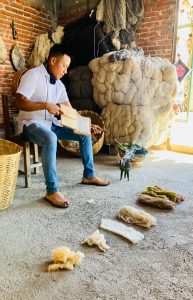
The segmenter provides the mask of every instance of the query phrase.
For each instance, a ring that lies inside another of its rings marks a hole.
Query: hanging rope
[[[135,38],[131,39],[132,34],[134,38],[138,23],[140,24],[140,20],[144,17],[144,5],[143,0],[101,0],[97,7],[96,16],[97,21],[104,22],[103,30],[107,33],[112,33],[112,37],[113,43],[117,45],[120,43],[120,48],[125,47],[125,43],[121,40],[127,40],[130,36],[130,44]]]

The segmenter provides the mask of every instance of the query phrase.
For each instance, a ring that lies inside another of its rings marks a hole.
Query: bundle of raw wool
[[[168,199],[160,198],[162,197],[157,197],[149,195],[148,195],[141,193],[138,198],[138,202],[146,205],[151,206],[158,208],[165,209],[169,209],[167,210],[174,209],[176,206],[176,204]]]
[[[125,206],[120,210],[118,214],[118,218],[123,220],[127,223],[130,223],[135,224],[142,227],[149,228],[153,225],[157,225],[157,221],[155,217],[148,213],[142,210],[140,210],[134,207],[129,206]]]
[[[144,15],[144,5],[143,0],[121,0],[117,1],[113,0],[101,0],[97,7],[96,16],[97,21],[104,23],[103,29],[105,33],[112,35],[112,41],[116,48],[118,49],[134,47],[136,46],[135,42],[135,38],[136,30],[139,26],[140,22]]]
[[[138,202],[155,207],[166,209],[172,209],[176,207],[176,204],[178,204],[184,201],[185,199],[186,198],[182,195],[176,193],[176,192],[162,188],[158,186],[154,186],[152,187],[148,187],[140,194],[138,198]]]
[[[88,64],[93,74],[92,83],[94,87],[93,94],[95,102],[103,109],[102,114],[105,124],[106,131],[105,134],[105,144],[114,144],[114,138],[120,142],[135,143],[141,146],[148,147],[154,144],[158,144],[164,141],[168,133],[169,122],[172,114],[172,104],[177,91],[177,76],[175,67],[167,60],[157,57],[145,57],[143,53],[142,49],[130,50],[126,49],[109,53],[93,60]]]
[[[69,270],[73,270],[74,266],[81,262],[81,261],[84,257],[84,255],[82,252],[78,251],[77,252],[71,251],[71,249],[67,247],[61,247],[54,249],[52,252],[52,257],[54,262],[48,266],[48,272],[57,271],[61,270],[62,269]]]
[[[41,34],[36,40],[31,54],[28,62],[29,66],[33,67],[37,67],[38,66],[45,61],[48,57],[49,52],[51,47],[55,44],[60,44],[62,41],[64,34],[64,27],[62,26],[58,26],[54,32],[50,33]]]

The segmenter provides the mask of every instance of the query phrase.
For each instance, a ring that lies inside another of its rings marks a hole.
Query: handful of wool
[[[93,60],[89,63],[89,67],[93,73],[92,83],[93,85],[93,95],[95,102],[99,105],[102,110],[102,115],[105,125],[106,130],[105,135],[105,144],[114,144],[114,138],[121,142],[136,143],[145,147],[149,147],[154,144],[159,144],[166,139],[170,122],[172,115],[172,109],[174,98],[177,92],[177,76],[175,67],[167,60],[157,57],[145,57],[142,50],[128,50],[126,49],[115,52],[111,52]]]
[[[134,207],[128,206],[122,207],[118,214],[118,218],[124,220],[126,223],[130,223],[138,225],[142,227],[150,228],[152,225],[156,225],[157,223],[157,221],[155,217],[148,213],[142,210],[140,210]]]
[[[84,258],[84,254],[83,253],[79,251],[75,252],[70,250],[70,248],[66,247],[61,247],[54,249],[52,252],[52,257],[54,262],[48,266],[48,272],[57,271],[61,270],[59,269],[73,270],[74,266],[75,266],[82,261],[81,260]]]
[[[153,186],[155,187],[148,187],[145,191],[140,194],[138,198],[138,202],[139,202],[152,206],[165,209],[171,209],[175,208],[176,204],[181,202],[185,200],[185,197],[182,195],[180,195],[175,192],[169,190],[163,189],[158,186]]]
[[[162,187],[156,186],[152,186],[154,187],[147,187],[147,188],[143,193],[143,194],[150,195],[154,197],[158,197],[166,199],[167,198],[169,199],[167,200],[173,201],[175,203],[179,203],[185,200],[185,197],[182,195],[177,194],[176,192],[161,188]]]
[[[110,248],[106,243],[106,241],[104,235],[99,232],[99,230],[97,230],[91,234],[84,242],[85,243],[86,243],[90,246],[97,245],[100,250],[104,252]]]

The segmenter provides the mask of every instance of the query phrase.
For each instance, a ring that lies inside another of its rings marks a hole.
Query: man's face
[[[67,75],[67,70],[69,66],[71,61],[69,56],[65,55],[62,56],[54,57],[51,58],[49,66],[51,72],[54,77],[58,80],[62,78],[66,73]]]

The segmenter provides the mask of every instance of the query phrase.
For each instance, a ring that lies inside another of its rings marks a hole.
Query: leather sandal
[[[105,186],[109,185],[110,181],[105,179],[100,178],[95,176],[96,177],[89,178],[83,177],[82,180],[82,184],[92,185],[99,186]]]
[[[60,208],[67,208],[69,205],[69,201],[65,198],[64,198],[63,194],[59,192],[54,192],[56,193],[50,194],[46,193],[45,195],[45,199],[49,202],[54,206]]]

